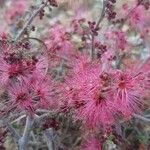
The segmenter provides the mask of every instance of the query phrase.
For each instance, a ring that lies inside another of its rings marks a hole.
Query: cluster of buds
[[[48,5],[52,6],[53,7],[58,7],[58,4],[56,0],[48,0]],[[45,14],[45,10],[43,9],[42,8],[39,14],[39,18],[42,20]],[[43,2],[42,2],[43,4],[45,3]]]
[[[99,49],[98,50],[97,57],[100,58],[101,58],[101,55],[107,51],[107,46],[104,44],[102,44],[98,42],[95,43],[95,48]]]
[[[113,20],[112,23],[115,24],[123,24],[125,20],[123,19],[125,18],[118,18],[120,19]]]
[[[116,0],[109,0],[106,5],[106,11],[108,20],[112,20],[111,21],[115,19],[116,15],[116,11],[115,13],[114,8],[115,6],[114,5],[116,2]]]
[[[30,72],[32,72],[35,68],[35,66],[38,61],[34,56],[33,56],[31,60],[27,60],[23,59],[22,55],[20,54],[15,53],[11,53],[4,56],[4,61],[11,66],[9,72],[9,78],[12,78],[18,76],[19,74],[23,74],[28,70]]]
[[[55,118],[51,118],[47,120],[46,120],[42,126],[43,130],[50,128],[55,128],[53,129],[57,130],[59,129],[59,125],[58,120],[57,122]]]
[[[98,34],[99,27],[96,26],[96,22],[92,22],[88,21],[88,24],[91,31],[93,35],[97,36]]]
[[[58,4],[56,0],[48,0],[50,5],[53,7],[58,7]]]
[[[74,27],[74,32],[77,32],[79,27],[83,25],[82,24],[86,22],[86,19],[84,18],[80,18],[82,19],[75,19],[72,21],[73,29]]]
[[[45,10],[43,9],[42,9],[39,14],[40,21],[41,20],[42,20],[45,14]]]
[[[137,1],[138,5],[143,5],[144,6],[146,10],[148,10],[150,6],[150,1],[148,0],[139,0]]]

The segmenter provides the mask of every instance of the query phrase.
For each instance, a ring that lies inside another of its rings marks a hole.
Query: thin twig
[[[136,114],[134,114],[134,117],[138,119],[143,120],[145,122],[149,122],[150,124],[150,119],[148,118],[144,118],[146,117]]]
[[[45,133],[44,133],[46,140],[48,148],[48,150],[55,150],[55,146],[53,140],[53,129],[52,128],[45,130]]]
[[[103,6],[100,17],[99,18],[95,27],[95,29],[99,27],[100,23],[103,21],[105,14],[105,10],[107,3],[108,0],[103,0]],[[94,57],[95,45],[94,47],[95,36],[96,35],[92,34],[92,40],[91,38],[92,41],[92,45],[91,52],[90,56],[91,54],[91,59],[95,58]]]
[[[103,7],[101,13],[101,14],[98,21],[97,22],[96,27],[97,29],[104,18],[105,14],[105,10],[108,0],[103,0]]]
[[[35,123],[39,124],[44,120],[47,118],[52,117],[59,114],[58,113],[57,111],[50,111],[52,112],[45,113],[40,116],[37,117],[35,121]]]
[[[25,129],[24,130],[23,135],[19,140],[19,150],[26,150],[29,138],[30,132],[32,128],[34,121],[33,117],[29,116],[27,116],[26,121]]]
[[[48,52],[49,51],[47,45],[44,43],[45,42],[37,38],[33,37],[29,37],[22,39],[22,41],[27,40],[31,40],[29,39],[34,40],[40,43],[44,46],[45,51],[43,52]],[[69,58],[59,55],[55,53],[53,53],[51,52],[52,57],[54,54],[54,56],[62,59],[66,61],[69,61]],[[48,57],[48,54],[47,55]]]
[[[21,41],[28,40],[34,40],[40,43],[44,46],[45,51],[49,50],[48,49],[46,44],[41,40],[37,38],[33,37],[29,37],[25,38]]]
[[[16,140],[17,143],[20,138],[20,136],[17,132],[9,122],[8,120],[3,118],[2,120],[4,124],[8,129],[10,132],[13,138],[14,137]]]
[[[48,113],[49,111],[50,110],[42,109],[38,109],[37,108],[36,113]]]
[[[25,24],[21,31],[19,32],[15,39],[15,42],[19,40],[20,38],[24,33],[27,27],[31,24],[34,19],[40,12],[47,4],[48,1],[47,1],[41,5],[33,14]]]
[[[19,121],[27,116],[25,115],[23,115],[19,117],[11,122],[12,124]]]

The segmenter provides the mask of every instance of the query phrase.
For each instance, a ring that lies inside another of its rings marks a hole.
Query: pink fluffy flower
[[[150,20],[150,18],[147,11],[145,10],[144,6],[141,5],[137,7],[131,15],[130,18],[130,23],[132,26],[137,28],[141,30],[142,32],[143,28],[147,27],[150,23],[149,18]]]
[[[26,110],[30,112],[33,112],[34,110],[33,106],[32,95],[30,94],[28,85],[24,82],[18,82],[14,84],[9,87],[9,94],[11,105],[20,110]]]
[[[12,104],[16,107],[20,109],[22,108],[31,112],[32,111],[36,109],[42,108],[46,109],[51,108],[56,108],[58,103],[57,104],[56,94],[54,90],[54,84],[51,78],[47,76],[48,77],[44,77],[38,76],[33,75],[32,78],[25,78],[27,79],[22,81],[17,82],[17,81],[9,86],[8,89],[9,94]]]
[[[1,66],[0,71],[0,78],[1,76],[0,80],[1,86],[4,86],[8,84],[12,81],[12,79],[19,76],[22,77],[24,74],[25,70],[23,70],[23,67],[21,63],[8,63],[9,60],[8,59],[4,57],[0,57],[0,62]]]
[[[82,70],[83,71],[91,62],[91,60],[89,56],[85,54],[83,54],[79,52],[79,53],[76,54],[75,58],[73,58],[72,62],[71,60],[71,65],[73,68],[74,73],[77,73],[81,71]]]
[[[82,66],[78,72],[77,72],[70,78],[66,81],[66,86],[65,88],[68,93],[68,97],[67,94],[65,95],[67,100],[68,100],[68,105],[73,107],[76,111],[76,118],[81,120],[87,125],[90,127],[97,127],[101,125],[110,125],[114,123],[115,119],[114,120],[115,110],[113,106],[113,94],[109,89],[109,81],[104,81],[103,77],[101,77],[102,73],[101,69],[101,65],[98,63],[94,64],[90,63],[87,63],[84,67],[83,69]]]
[[[43,77],[47,74],[48,66],[49,65],[48,62],[48,58],[45,56],[40,56],[36,58],[35,56],[35,61],[37,61],[35,64],[35,71],[34,69],[33,74]]]
[[[115,113],[114,109],[113,104],[111,101],[112,96],[108,94],[110,93],[101,93],[97,96],[94,99],[94,92],[93,95],[90,95],[88,93],[85,97],[85,104],[84,106],[80,108],[78,116],[79,118],[83,118],[82,119],[89,127],[93,127],[93,128],[101,126],[99,125],[104,125],[105,128],[108,125],[112,125],[115,121],[114,117]],[[97,93],[100,91],[98,90],[96,91],[92,91]]]
[[[119,49],[122,50],[124,50],[128,48],[129,46],[128,42],[127,41],[127,33],[122,31],[123,30],[115,29],[115,30],[111,28],[111,29],[108,30],[108,28],[106,32],[105,30],[105,38],[109,40],[107,41],[106,42],[107,46],[108,46],[115,51]]]
[[[135,113],[139,113],[142,105],[142,97],[144,89],[144,82],[142,73],[134,73],[130,71],[119,71],[115,74],[114,83],[114,88],[115,104],[117,108],[122,114],[128,118],[132,116],[134,112]]]
[[[71,36],[68,30],[62,25],[58,24],[58,25],[53,26],[50,31],[50,38],[48,38],[45,42],[48,47],[50,52],[49,52],[50,54],[53,53],[57,55],[68,56],[73,53],[73,51],[74,47],[72,42],[71,41]]]
[[[48,62],[46,58],[46,57],[43,56],[38,58],[34,57],[33,57],[30,59],[24,58],[18,54],[13,52],[14,53],[1,53],[0,62],[1,66],[0,71],[0,75],[1,79],[0,80],[1,86],[4,86],[10,83],[13,79],[24,80],[24,79],[29,77],[33,75],[31,74],[37,74],[35,75],[42,76],[41,77],[46,75],[48,67]]]
[[[56,96],[54,92],[55,92],[54,89],[54,84],[50,76],[42,77],[33,75],[33,76],[28,83],[31,88],[31,90],[33,93],[33,101],[34,99],[37,103],[36,107],[39,108],[39,107],[42,108],[53,108],[58,106],[57,103]]]

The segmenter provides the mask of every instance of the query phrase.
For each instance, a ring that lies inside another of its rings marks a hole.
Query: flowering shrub
[[[41,0],[33,1],[17,0],[14,2],[10,0],[6,1],[1,0],[0,3],[1,11],[4,15],[0,19],[2,27],[0,31],[0,92],[1,96],[0,109],[0,117],[3,124],[0,130],[0,149],[7,149],[6,143],[9,132],[19,150],[31,149],[68,150],[83,150],[138,149],[149,149],[148,141],[149,139],[148,133],[140,128],[143,122],[149,123],[150,75],[150,47],[149,43],[150,33],[150,12],[149,8],[150,4],[149,0],[119,1],[114,0],[92,1],[79,0],[75,2],[71,0],[66,0],[62,1],[58,0]],[[128,135],[137,133],[136,139],[139,142],[133,142]],[[65,13],[65,17],[60,15],[61,13]],[[94,6],[99,6],[98,11]]]

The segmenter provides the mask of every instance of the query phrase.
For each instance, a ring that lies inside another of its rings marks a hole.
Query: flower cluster
[[[77,12],[71,15],[70,23],[65,23],[61,20],[49,22],[49,18],[53,16],[47,15],[49,11],[52,11],[55,6],[57,9],[53,11],[58,11],[60,6],[63,2],[74,3],[73,1],[47,0],[41,2],[37,7],[31,6],[30,9],[33,10],[33,14],[26,11],[27,7],[31,3],[24,0],[18,0],[11,3],[10,7],[6,9],[4,17],[7,22],[7,27],[12,28],[10,34],[6,34],[4,30],[0,35],[0,94],[5,95],[1,103],[3,104],[0,113],[0,117],[4,118],[13,112],[18,115],[21,112],[35,119],[46,116],[47,120],[42,123],[38,122],[45,133],[51,128],[55,129],[60,134],[72,129],[63,130],[64,126],[63,118],[68,119],[68,129],[71,126],[69,121],[73,119],[73,124],[79,125],[83,144],[77,144],[83,150],[101,150],[109,135],[121,121],[130,121],[136,114],[141,114],[148,104],[147,100],[150,96],[150,54],[149,50],[150,24],[149,1],[138,0],[133,2],[131,6],[126,3],[121,5],[121,10],[117,12],[116,0],[108,0],[104,1],[100,17],[98,21],[94,21],[85,17],[79,17],[80,7],[73,11]],[[13,26],[14,22],[18,21],[19,17],[23,17],[25,14],[30,17],[23,27],[24,22],[18,22],[23,24],[18,28]],[[43,16],[47,17],[43,28],[31,24],[36,16],[40,17],[35,21],[44,21]],[[31,37],[38,34],[41,28],[45,31],[43,36]],[[91,132],[94,136],[88,140],[84,140]],[[3,141],[0,137],[0,146]],[[49,117],[50,112],[54,114]],[[17,38],[13,38],[13,33]],[[27,137],[29,134],[24,133]],[[25,132],[31,131],[27,129]],[[20,28],[23,26],[22,31]]]
[[[65,85],[66,92],[67,97],[68,107],[72,107],[76,111],[75,116],[79,119],[83,120],[83,122],[91,127],[98,127],[101,125],[105,126],[109,125],[113,125],[117,120],[117,116],[121,115],[126,118],[131,118],[135,113],[139,113],[143,103],[142,98],[143,98],[143,94],[146,89],[146,84],[144,79],[145,73],[139,70],[134,71],[128,70],[123,70],[125,71],[111,69],[107,70],[102,70],[101,64],[97,62],[93,63],[81,60],[78,60],[78,69],[75,69],[71,77],[67,78]]]
[[[0,72],[0,82],[1,88],[3,88],[7,89],[8,94],[10,98],[9,105],[8,109],[14,107],[12,108],[16,108],[19,110],[23,110],[21,109],[27,110],[33,113],[35,109],[42,108],[47,108],[52,107],[50,108],[57,106],[55,96],[53,91],[54,85],[53,81],[51,79],[50,75],[47,75],[48,63],[47,57],[41,54],[34,55],[29,52],[22,52],[20,51],[21,47],[16,47],[18,46],[13,47],[13,43],[7,43],[4,39],[2,42],[2,48],[0,61],[1,65]],[[14,49],[16,50],[18,51],[14,51]]]

